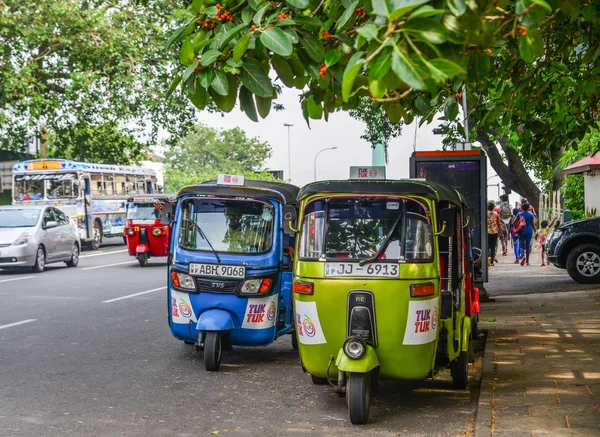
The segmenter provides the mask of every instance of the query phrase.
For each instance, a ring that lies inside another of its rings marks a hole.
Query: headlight
[[[174,285],[179,288],[191,290],[195,290],[195,282],[193,277],[184,273],[177,272],[172,270],[171,274],[171,278]]]
[[[16,246],[19,245],[23,245],[28,243],[32,235],[30,231],[26,231],[22,233],[12,244]]]
[[[365,354],[366,350],[366,346],[364,342],[360,339],[355,337],[350,337],[344,342],[343,349],[344,353],[351,359],[360,359]]]
[[[264,278],[260,279],[252,279],[246,280],[243,284],[241,289],[241,293],[246,294],[251,294],[266,293],[271,288],[272,280],[271,278]]]

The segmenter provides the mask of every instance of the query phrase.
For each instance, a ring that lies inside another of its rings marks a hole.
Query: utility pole
[[[290,134],[291,128],[295,125],[287,123],[284,123],[284,126],[288,128],[288,180],[291,181],[291,132]]]

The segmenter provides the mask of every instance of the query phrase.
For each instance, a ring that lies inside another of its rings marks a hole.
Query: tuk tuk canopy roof
[[[175,195],[171,194],[145,194],[141,195],[128,196],[127,203],[135,202],[142,203],[150,203],[158,201],[164,202],[167,201],[172,203],[176,199]]]
[[[270,198],[284,203],[282,204],[293,204],[297,202],[299,187],[289,184],[271,181],[249,180],[246,179],[243,186],[225,185],[218,185],[216,181],[208,181],[198,185],[184,187],[178,192],[177,197],[190,194],[234,197],[257,198]]]
[[[321,193],[325,194],[339,193],[362,194],[385,195],[400,195],[404,196],[415,195],[419,195],[437,201],[448,201],[456,205],[466,204],[466,200],[452,187],[436,183],[417,180],[405,179],[407,180],[364,180],[324,181],[312,183],[303,187],[298,196],[298,200],[302,200],[312,195]]]

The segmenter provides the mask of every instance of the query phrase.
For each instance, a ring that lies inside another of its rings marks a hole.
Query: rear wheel
[[[478,326],[479,318],[479,313],[476,313],[474,317],[471,318],[471,330],[472,338],[477,338],[479,334]]]
[[[350,374],[347,384],[347,395],[346,393],[350,421],[353,424],[366,424],[368,420],[370,409],[371,387],[371,375],[367,373],[350,373]]]
[[[69,267],[75,267],[78,265],[80,252],[79,250],[79,246],[75,243],[72,248],[71,257],[70,261],[66,261],[66,265]]]
[[[46,258],[45,252],[43,247],[40,245],[37,250],[36,253],[36,257],[34,266],[32,267],[32,271],[38,273],[40,273],[44,271]]]
[[[327,378],[324,378],[316,376],[311,374],[311,377],[313,384],[318,385],[324,385],[328,384],[328,382]]]
[[[600,283],[600,246],[592,244],[582,244],[573,248],[570,252],[567,258],[566,267],[568,273],[571,278],[577,282],[583,284],[596,283]]]
[[[292,339],[291,341],[293,350],[297,351],[298,349],[298,341],[297,336],[295,331],[294,330],[291,334]]]
[[[468,379],[468,367],[469,355],[468,351],[461,351],[460,355],[451,363],[451,370],[452,382],[453,388],[458,389],[464,389],[467,387]]]
[[[146,253],[139,253],[137,257],[139,264],[142,267],[146,267],[148,264],[148,254]]]
[[[206,337],[204,347],[204,359],[205,369],[208,371],[218,371],[220,366],[221,359],[222,353],[222,347],[221,336],[218,331],[210,331],[206,333]]]
[[[102,232],[101,226],[99,222],[95,220],[93,227],[92,239],[87,243],[88,248],[92,250],[98,250],[100,247]]]

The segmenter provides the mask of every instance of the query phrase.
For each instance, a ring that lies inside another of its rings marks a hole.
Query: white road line
[[[80,270],[84,271],[102,268],[115,266],[127,264],[136,263],[139,261],[135,260],[137,261],[129,261],[104,265],[97,266],[84,268]]]
[[[35,276],[26,276],[24,277],[11,278],[9,279],[0,280],[0,283],[16,281],[21,280],[35,278]]]
[[[100,256],[108,255],[118,253],[128,252],[127,248],[123,250],[110,251],[108,252],[97,253],[86,255],[81,255],[79,259],[84,258]]]
[[[157,288],[145,291],[125,296],[108,300],[101,302],[104,303],[110,303],[121,300],[133,297],[158,291],[168,288],[165,286]]]
[[[4,325],[1,325],[0,328],[1,329],[7,328],[24,324],[36,321],[38,319],[28,319],[8,324]]]

